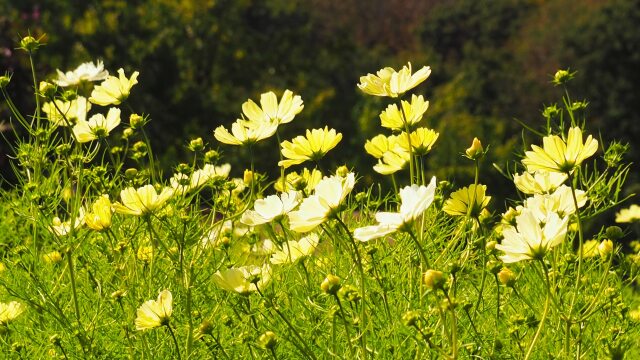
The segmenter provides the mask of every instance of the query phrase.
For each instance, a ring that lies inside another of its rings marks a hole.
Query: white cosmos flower
[[[353,188],[355,181],[355,173],[349,173],[345,178],[336,175],[323,178],[316,186],[313,194],[302,201],[298,210],[289,213],[290,225],[291,230],[298,232],[306,232],[310,231],[327,220],[331,214],[341,206],[343,201]]]
[[[73,128],[73,132],[75,137],[78,142],[83,143],[87,142],[108,136],[111,131],[121,123],[120,115],[121,111],[117,108],[110,108],[106,117],[101,114],[94,114],[88,121],[78,120],[78,121]]]
[[[278,220],[293,210],[301,201],[301,194],[296,191],[289,191],[280,195],[270,195],[263,199],[256,200],[254,204],[254,210],[247,210],[243,215],[240,221],[249,226],[255,226]]]
[[[420,186],[416,185],[408,186],[400,190],[399,194],[401,201],[400,211],[398,213],[386,212],[380,212],[376,214],[377,225],[369,226],[355,229],[354,234],[354,238],[361,241],[367,241],[385,236],[401,229],[406,225],[412,222],[421,215],[430,206],[434,199],[436,184],[436,178],[433,176],[428,186]]]
[[[517,227],[507,226],[503,231],[504,238],[501,244],[496,245],[496,249],[506,253],[500,257],[503,262],[510,263],[531,259],[542,259],[547,252],[553,247],[558,245],[564,241],[567,230],[568,216],[560,217],[555,213],[550,214],[545,224],[541,225],[536,217],[531,210],[524,208],[516,218]]]
[[[104,69],[103,61],[98,60],[96,64],[89,62],[83,63],[76,68],[75,70],[64,73],[58,69],[57,72],[58,76],[57,80],[53,80],[58,86],[65,87],[76,85],[84,81],[98,81],[105,80],[109,75],[108,71]]]
[[[277,251],[272,255],[270,260],[273,265],[277,264],[294,263],[313,254],[319,242],[319,237],[316,233],[312,233],[296,241],[287,241],[282,247],[282,249]]]
[[[524,207],[532,211],[532,212],[539,222],[546,222],[546,220],[550,214],[555,213],[559,216],[562,217],[573,214],[576,211],[571,188],[565,185],[561,185],[552,194],[536,194],[532,197],[527,198],[524,202]],[[579,209],[586,204],[587,198],[585,191],[580,190],[576,190],[576,197]]]

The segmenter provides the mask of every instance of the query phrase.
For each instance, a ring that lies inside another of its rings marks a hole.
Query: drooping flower
[[[522,192],[526,194],[546,194],[552,192],[566,181],[567,177],[567,174],[540,170],[532,173],[528,172],[524,172],[521,174],[514,174],[514,182],[517,188]]]
[[[313,194],[302,201],[298,210],[289,213],[290,225],[291,230],[298,232],[307,232],[312,230],[317,226],[327,221],[332,214],[339,209],[343,201],[353,188],[355,181],[355,173],[350,173],[344,178],[336,175],[322,179],[316,186]]]
[[[578,127],[574,127],[569,129],[566,143],[561,137],[554,135],[547,136],[543,138],[543,148],[532,144],[532,151],[527,151],[522,162],[530,173],[539,170],[564,173],[569,174],[587,158],[593,155],[598,150],[598,142],[590,134],[583,144],[582,138],[582,130]]]
[[[271,281],[271,269],[267,263],[261,267],[253,265],[231,268],[216,272],[213,276],[213,282],[218,286],[224,290],[236,292],[242,295],[247,295],[259,289],[262,291],[266,285]]]
[[[393,149],[385,152],[382,157],[378,162],[373,168],[375,171],[383,175],[389,175],[399,171],[406,167],[410,160],[410,153],[403,147],[397,144]]]
[[[280,195],[270,195],[263,199],[256,200],[254,204],[254,210],[248,210],[242,215],[241,222],[249,226],[255,226],[271,222],[277,221],[293,210],[301,201],[301,196],[299,192],[295,191],[289,191]]]
[[[117,202],[113,204],[114,210],[119,213],[139,216],[148,214],[160,209],[165,205],[168,200],[172,197],[174,190],[168,187],[163,188],[159,195],[153,185],[148,184],[137,189],[130,187],[123,189],[120,194],[121,203]]]
[[[516,218],[517,227],[506,227],[503,231],[504,238],[501,244],[497,244],[495,248],[506,253],[499,258],[506,263],[511,263],[529,259],[542,259],[547,252],[553,247],[558,245],[564,241],[567,230],[568,216],[561,218],[555,213],[551,214],[544,225],[540,224],[530,209],[524,208]]]
[[[468,215],[473,218],[477,218],[481,215],[482,210],[486,208],[491,199],[491,196],[485,196],[486,190],[486,185],[479,185],[472,184],[471,186],[465,187],[454,192],[446,202],[443,209],[447,214],[455,216],[464,216]]]
[[[403,100],[401,102],[401,109],[395,104],[390,105],[380,114],[381,126],[395,130],[405,130],[405,127],[414,128],[422,119],[424,114],[429,106],[429,102],[424,100],[423,95],[417,96],[413,94],[410,102]]]
[[[144,302],[141,307],[137,309],[137,316],[135,320],[136,330],[146,330],[151,329],[165,325],[168,325],[173,310],[172,305],[172,295],[170,291],[165,289],[159,293],[157,300],[149,300]]]
[[[64,73],[58,69],[56,70],[58,75],[57,79],[52,81],[58,85],[58,86],[65,87],[76,85],[84,81],[100,81],[106,79],[109,75],[108,71],[104,69],[103,61],[98,60],[95,64],[92,62],[81,63],[75,70]]]
[[[423,214],[426,209],[430,206],[434,199],[436,186],[436,178],[433,176],[428,186],[420,185],[422,186],[414,185],[408,186],[400,190],[399,195],[401,200],[400,211],[397,213],[393,212],[378,212],[375,217],[378,222],[377,225],[363,227],[355,229],[354,234],[354,238],[363,242],[383,237],[396,231],[401,230]]]
[[[286,90],[283,95],[279,103],[276,96],[273,92],[263,93],[260,100],[260,106],[250,99],[245,102],[242,106],[243,113],[249,121],[257,124],[264,122],[269,123],[274,122],[278,124],[290,123],[296,115],[301,112],[304,106],[301,97],[298,95],[294,96],[290,90]]]
[[[219,141],[225,144],[234,145],[251,145],[259,141],[267,138],[271,136],[275,133],[278,126],[278,123],[274,121],[265,121],[257,123],[253,123],[246,121],[238,120],[232,124],[231,133],[223,126],[217,127],[214,132],[214,137]]]
[[[430,67],[425,66],[420,69],[416,73],[412,74],[411,63],[408,63],[408,66],[404,66],[401,70],[397,72],[391,67],[386,67],[378,71],[376,75],[372,74],[368,74],[360,77],[360,82],[357,86],[365,93],[376,96],[387,96],[395,98],[418,85],[428,78],[431,72]]]
[[[59,217],[54,217],[51,225],[49,228],[49,230],[58,236],[65,236],[71,232],[71,225],[73,222],[73,228],[76,229],[84,224],[84,208],[80,207],[78,211],[78,215],[73,221],[69,220],[63,222]]]
[[[108,195],[102,195],[93,203],[92,207],[92,211],[85,214],[84,219],[87,226],[92,229],[97,231],[101,231],[110,227],[112,223],[112,207]]]
[[[327,126],[323,129],[306,130],[306,136],[298,136],[291,141],[283,141],[281,145],[282,147],[282,154],[286,159],[279,162],[278,165],[287,168],[293,165],[301,164],[306,161],[316,161],[323,157],[326,153],[332,149],[342,140],[342,133],[336,133],[335,129],[329,130]]]
[[[120,124],[120,109],[116,108],[110,108],[106,117],[101,114],[95,114],[87,121],[79,120],[72,129],[75,137],[78,142],[83,143],[98,139],[107,137],[112,130]]]
[[[640,220],[640,205],[633,204],[628,208],[623,209],[618,212],[615,219],[616,223],[631,223]]]
[[[74,99],[69,101],[64,101],[56,98],[53,102],[47,102],[42,105],[42,110],[47,116],[48,120],[52,122],[56,126],[72,126],[78,122],[85,121],[87,114],[91,107],[91,105],[85,97],[78,96]]]
[[[126,78],[124,71],[121,67],[118,71],[119,77],[109,76],[99,85],[94,88],[89,99],[89,101],[95,104],[103,106],[114,105],[118,105],[129,97],[131,88],[138,83],[137,78],[140,72],[134,71],[130,78]]]
[[[311,233],[297,241],[287,241],[281,248],[281,249],[274,252],[270,260],[273,265],[278,264],[295,263],[313,254],[319,242],[319,236],[315,233]]]
[[[26,310],[26,306],[16,301],[12,301],[8,303],[0,303],[0,325],[5,326],[14,320],[19,316]]]

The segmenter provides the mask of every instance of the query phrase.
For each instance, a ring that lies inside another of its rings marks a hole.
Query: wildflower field
[[[438,149],[438,139],[448,135],[429,128],[429,100],[417,93],[420,86],[429,86],[430,66],[385,68],[352,80],[365,95],[384,97],[387,107],[379,109],[380,134],[361,145],[363,150],[378,160],[373,169],[358,169],[348,165],[327,169],[323,156],[339,150],[342,139],[349,136],[328,127],[309,129],[293,139],[282,139],[280,129],[304,113],[304,100],[292,90],[269,92],[243,103],[236,120],[184,141],[192,156],[190,162],[170,165],[174,173],[164,174],[153,151],[163,147],[148,136],[154,114],[137,113],[126,101],[136,94],[138,72],[108,69],[98,60],[40,79],[33,70],[35,109],[20,109],[13,103],[11,73],[0,77],[0,90],[10,111],[10,162],[16,181],[4,181],[0,206],[0,354],[6,359],[379,359],[640,359],[640,301],[637,295],[640,243],[619,240],[637,237],[640,207],[622,192],[628,173],[638,170],[623,158],[630,145],[617,142],[605,143],[588,126],[587,102],[570,98],[572,71],[559,69],[552,81],[565,95],[555,104],[545,107],[538,126],[523,128],[523,142],[513,149],[522,160],[496,169],[511,180],[519,197],[499,200],[485,184],[479,166],[492,146],[490,137],[459,145],[460,161],[475,164],[474,182],[466,185],[435,177],[424,161]],[[257,170],[253,155],[256,143],[272,143],[281,161],[259,166],[278,168],[281,176],[271,179]],[[33,63],[44,49],[39,39],[27,35],[18,45]],[[390,177],[391,188],[361,185],[361,175],[372,171]],[[250,154],[250,162],[235,170],[224,160],[242,151]],[[615,222],[601,220],[606,212],[617,212]]]

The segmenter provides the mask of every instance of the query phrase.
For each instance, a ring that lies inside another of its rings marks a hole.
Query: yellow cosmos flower
[[[567,174],[540,170],[532,173],[526,172],[514,175],[514,182],[517,188],[522,192],[526,194],[544,194],[551,193],[566,181],[567,177]]]
[[[86,116],[92,105],[83,96],[78,96],[77,98],[70,101],[64,101],[57,99],[52,102],[43,103],[42,110],[47,116],[48,120],[52,122],[56,126],[69,126],[81,121],[86,121]]]
[[[54,217],[51,225],[48,229],[57,236],[65,236],[71,232],[72,221],[68,220],[63,222],[59,217]],[[73,222],[73,228],[76,229],[84,224],[84,209],[81,207],[78,211],[78,215]]]
[[[161,190],[159,195],[153,185],[146,185],[137,189],[130,187],[126,188],[121,191],[120,196],[122,203],[117,202],[113,204],[114,210],[119,213],[139,216],[151,213],[162,208],[165,204],[173,195],[173,189],[166,187]]]
[[[8,303],[0,303],[0,325],[5,326],[14,320],[23,313],[26,309],[25,305],[15,301],[12,301]]]
[[[89,99],[89,101],[95,104],[103,106],[112,105],[117,105],[127,99],[133,86],[138,83],[137,78],[140,72],[136,71],[127,79],[122,68],[118,70],[119,77],[109,76],[99,85],[94,88]]]
[[[401,202],[400,208],[398,213],[386,212],[378,212],[375,217],[379,223],[376,225],[358,228],[354,230],[354,238],[364,242],[383,237],[404,228],[424,213],[434,200],[436,185],[436,178],[433,176],[428,186],[423,186],[414,185],[405,187],[399,191]]]
[[[275,190],[280,192],[294,190],[302,191],[306,194],[310,194],[323,177],[321,171],[315,169],[311,170],[305,168],[299,173],[294,171],[290,173],[286,174],[284,184],[285,190],[283,186],[282,176],[277,180],[274,185]]]
[[[355,181],[355,173],[349,173],[346,177],[334,176],[324,178],[317,184],[312,195],[303,200],[298,210],[289,213],[290,225],[291,230],[298,232],[307,232],[312,230],[329,219],[333,212],[339,210],[343,201],[353,188]]]
[[[294,96],[290,90],[286,90],[283,95],[279,103],[276,96],[273,92],[263,93],[260,100],[260,106],[251,100],[246,101],[242,106],[243,113],[250,122],[258,123],[267,122],[274,122],[277,124],[282,124],[291,122],[295,116],[303,110],[303,102],[300,96]]]
[[[501,243],[496,245],[495,248],[506,253],[499,258],[506,263],[511,263],[529,259],[542,259],[547,252],[553,247],[558,245],[563,242],[566,236],[567,229],[568,217],[561,218],[556,214],[551,214],[544,225],[540,224],[534,215],[530,210],[525,208],[521,212],[516,218],[517,227],[506,227],[503,231],[504,238]]]
[[[271,257],[270,262],[275,265],[280,264],[295,263],[313,254],[319,242],[319,237],[316,233],[312,233],[296,241],[288,241],[283,245],[281,250],[277,250]]]
[[[301,202],[301,196],[299,192],[295,191],[289,191],[280,195],[271,195],[263,199],[256,200],[254,204],[254,210],[248,210],[242,215],[241,222],[246,225],[251,226],[255,226],[271,222],[277,221],[282,218],[296,207]]]
[[[135,321],[136,331],[151,329],[165,325],[168,325],[173,310],[172,305],[172,295],[170,291],[165,289],[159,293],[157,300],[149,300],[144,302],[141,307],[137,309],[137,316]]]
[[[327,126],[323,129],[306,130],[306,136],[298,136],[291,141],[286,141],[282,142],[282,154],[286,159],[279,162],[278,165],[287,168],[293,165],[301,164],[306,161],[316,161],[323,157],[328,151],[332,149],[342,140],[342,133],[336,133],[335,129],[329,130]]]
[[[440,134],[431,129],[425,128],[419,128],[410,133],[410,142],[412,150],[413,155],[419,156],[424,155],[430,152],[432,147],[438,138]],[[409,147],[409,140],[405,132],[398,136],[398,144],[404,148],[408,153]]]
[[[214,132],[214,137],[219,141],[225,144],[234,145],[251,145],[259,141],[267,138],[273,135],[276,131],[278,123],[274,121],[264,121],[259,123],[255,123],[239,120],[232,124],[231,133],[223,126],[216,128]]]
[[[590,258],[594,257],[599,254],[598,253],[598,249],[599,243],[597,240],[592,239],[584,242],[580,251],[583,258]]]
[[[62,259],[62,254],[58,251],[53,251],[42,255],[42,257],[43,261],[47,264],[54,264],[58,263],[63,260]]]
[[[524,207],[530,209],[534,215],[541,223],[546,222],[546,220],[551,213],[556,213],[561,217],[570,215],[576,212],[576,211],[571,188],[565,185],[561,185],[552,194],[537,194],[524,200]],[[581,190],[576,190],[575,193],[578,205],[579,208],[583,207],[588,199],[585,192]]]
[[[578,127],[569,129],[566,143],[561,137],[554,135],[543,137],[543,148],[532,144],[532,151],[527,151],[522,162],[530,173],[538,170],[542,170],[552,172],[557,172],[569,174],[587,158],[593,155],[598,150],[598,141],[594,139],[589,135],[583,144],[582,139],[582,130]]]
[[[378,159],[382,158],[386,152],[391,151],[395,148],[398,141],[398,137],[394,135],[388,136],[381,134],[371,139],[366,141],[364,147],[366,152],[371,155]]]
[[[110,108],[106,117],[101,114],[95,114],[87,121],[78,121],[73,128],[73,132],[75,137],[78,142],[82,143],[106,137],[116,127],[120,124],[120,109],[116,108]]]
[[[378,162],[373,168],[373,170],[383,175],[389,175],[401,170],[405,168],[408,163],[410,159],[410,154],[408,151],[398,144],[391,150],[384,153],[382,157]]]
[[[404,130],[406,125],[411,129],[420,122],[429,106],[429,102],[424,100],[423,96],[412,95],[412,98],[410,103],[404,100],[401,101],[401,106],[402,110],[399,110],[397,104],[391,104],[380,114],[381,126],[395,130]]]
[[[430,67],[425,66],[412,75],[411,63],[408,63],[408,66],[404,66],[401,70],[397,72],[392,68],[386,67],[378,71],[376,75],[370,74],[360,77],[360,82],[357,86],[365,93],[376,96],[387,96],[395,98],[418,85],[428,78],[431,72]]]
[[[92,229],[97,231],[101,231],[110,227],[112,223],[112,207],[108,195],[103,195],[99,198],[93,203],[91,212],[85,214],[84,220],[87,226]]]
[[[66,87],[79,84],[85,81],[100,81],[106,79],[109,75],[108,71],[104,69],[103,61],[98,60],[96,64],[89,62],[83,63],[73,70],[64,73],[58,69],[56,70],[58,75],[57,79],[52,81],[62,87]]]
[[[242,295],[247,295],[259,289],[262,291],[271,280],[271,268],[266,264],[261,267],[253,265],[227,269],[222,271],[217,271],[213,276],[213,282],[218,286],[224,290],[236,292]]]
[[[486,190],[486,185],[477,185],[473,184],[468,187],[465,187],[454,192],[444,205],[443,210],[448,214],[455,216],[464,216],[468,215],[473,218],[477,218],[481,215],[482,210],[486,208],[491,199],[491,196],[485,196]]]
[[[633,204],[628,208],[623,209],[617,213],[615,219],[616,223],[631,223],[640,220],[640,205]]]

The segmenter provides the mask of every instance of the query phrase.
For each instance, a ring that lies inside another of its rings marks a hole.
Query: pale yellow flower
[[[85,214],[84,219],[87,226],[92,229],[97,231],[101,231],[110,227],[112,223],[112,214],[113,210],[108,195],[102,195],[93,203],[92,207],[92,211]]]
[[[210,164],[205,164],[202,169],[195,170],[192,174],[190,178],[190,188],[193,189],[200,187],[210,181],[220,179],[226,179],[230,172],[231,168],[231,164],[224,164],[217,166]]]
[[[16,301],[12,301],[8,303],[0,303],[0,325],[6,326],[6,325],[14,320],[19,316],[26,310],[26,306]]]
[[[568,175],[564,173],[552,172],[540,170],[532,173],[526,172],[522,173],[521,175],[517,174],[514,175],[514,182],[517,188],[522,192],[526,194],[546,194],[552,192],[566,181]]]
[[[87,121],[79,120],[72,129],[75,137],[78,142],[82,143],[106,137],[116,127],[120,124],[120,109],[116,108],[110,108],[106,117],[101,114],[95,114]]]
[[[618,223],[630,223],[635,222],[640,220],[640,206],[633,203],[629,208],[621,209],[616,215],[615,221]]]
[[[395,130],[404,130],[406,126],[411,129],[420,122],[429,106],[429,102],[424,100],[423,96],[412,95],[411,102],[403,100],[401,102],[401,111],[396,104],[391,104],[380,114],[381,126]]]
[[[236,292],[242,295],[247,295],[259,289],[262,291],[271,280],[271,269],[267,263],[261,267],[259,266],[251,265],[228,269],[221,271],[217,271],[213,276],[213,282],[218,286],[224,290]]]
[[[424,213],[434,200],[436,185],[436,178],[433,176],[428,186],[420,185],[413,185],[405,187],[399,191],[401,202],[400,208],[398,213],[393,212],[380,212],[376,213],[375,217],[378,222],[377,225],[363,227],[355,229],[354,234],[354,238],[363,242],[379,238],[400,230],[401,231]]]
[[[592,239],[584,242],[581,249],[581,254],[583,258],[590,258],[594,257],[598,254],[598,250],[599,242],[596,240]]]
[[[319,242],[319,237],[317,233],[312,233],[296,241],[288,241],[282,246],[281,250],[278,250],[272,255],[270,260],[273,265],[278,264],[295,263],[313,254]]]
[[[430,152],[432,147],[435,143],[439,136],[439,133],[435,132],[434,130],[422,127],[417,129],[411,133],[409,138],[407,136],[404,132],[398,136],[397,142],[407,153],[409,150],[409,139],[410,139],[411,148],[411,152],[413,155],[420,156],[425,155]]]
[[[471,186],[465,187],[454,192],[446,202],[443,208],[443,211],[450,215],[459,216],[464,216],[468,215],[474,218],[478,218],[481,214],[482,210],[486,208],[491,199],[491,196],[485,196],[486,190],[486,185],[479,185],[472,184]]]
[[[476,137],[473,138],[472,145],[468,148],[466,149],[465,153],[466,157],[472,160],[476,160],[480,158],[484,155],[484,149],[480,140]]]
[[[377,172],[383,175],[389,175],[399,171],[405,168],[409,162],[410,158],[410,154],[408,151],[398,144],[391,150],[384,153],[381,159],[379,159],[377,164],[372,168]]]
[[[170,291],[165,289],[159,293],[157,300],[149,300],[144,302],[141,307],[137,309],[135,322],[136,330],[146,330],[170,324],[168,323],[173,311],[172,304],[172,295]]]
[[[371,139],[366,141],[364,147],[366,152],[371,155],[378,159],[382,158],[386,152],[391,151],[395,148],[398,141],[398,137],[394,135],[387,136],[380,134]]]
[[[506,253],[499,258],[506,263],[511,263],[529,259],[542,259],[547,252],[553,247],[558,245],[563,242],[566,236],[567,229],[568,217],[561,218],[556,214],[551,214],[544,225],[541,225],[531,211],[525,208],[521,212],[516,218],[517,227],[508,227],[503,230],[503,234],[504,238],[501,243],[496,245],[495,248]]]
[[[174,190],[165,186],[161,191],[159,195],[153,185],[146,185],[137,189],[130,187],[126,188],[121,191],[120,196],[122,203],[117,202],[113,204],[114,210],[119,213],[139,216],[148,214],[160,209],[165,205],[168,200],[172,197]]]
[[[557,213],[560,218],[575,213],[576,211],[571,188],[565,185],[561,185],[552,194],[533,194],[535,195],[524,200],[524,206],[532,211],[534,215],[541,223],[546,222],[546,218],[552,213]],[[575,193],[578,205],[579,208],[583,207],[588,199],[585,192],[581,190],[576,190]]]
[[[267,122],[267,123],[274,122],[277,124],[282,124],[291,122],[295,116],[303,110],[303,102],[300,96],[294,96],[290,90],[286,90],[283,95],[279,103],[276,96],[273,92],[263,93],[260,100],[260,106],[251,100],[246,101],[242,106],[243,113],[250,122],[256,123]]]
[[[45,102],[42,106],[42,110],[47,116],[48,120],[52,122],[56,126],[71,126],[78,122],[86,120],[86,116],[91,107],[91,105],[84,96],[78,96],[74,99],[69,101],[64,101],[57,99],[52,102]]]
[[[54,217],[51,225],[48,229],[57,236],[65,236],[71,232],[71,227],[72,221],[68,220],[63,222],[59,217]],[[76,229],[84,224],[84,210],[81,206],[78,211],[78,215],[73,222],[73,228]]]
[[[54,264],[58,263],[62,260],[62,256],[60,252],[58,251],[53,251],[42,255],[42,257],[43,261],[48,264]]]
[[[146,245],[142,245],[144,246],[139,246],[136,255],[137,259],[144,262],[149,263],[153,258],[154,253],[153,248],[152,246]]]
[[[310,194],[323,177],[321,171],[315,169],[311,170],[305,168],[299,173],[294,171],[286,174],[283,188],[282,176],[274,183],[274,188],[280,192],[294,190],[302,191],[306,194]]]
[[[94,88],[89,99],[89,101],[95,104],[103,106],[112,105],[117,105],[127,99],[133,86],[138,83],[137,78],[140,72],[136,71],[127,79],[122,68],[118,70],[119,77],[109,76],[99,85]]]
[[[312,230],[329,219],[333,212],[338,211],[344,200],[351,191],[355,183],[355,173],[350,173],[344,178],[337,176],[326,177],[317,184],[312,195],[303,200],[298,210],[289,213],[290,225],[291,230],[298,232],[307,232]]]
[[[266,121],[258,123],[251,123],[246,121],[238,120],[232,124],[231,133],[223,126],[216,128],[214,132],[214,137],[219,141],[225,144],[234,145],[251,145],[259,141],[267,138],[273,135],[276,131],[278,123],[274,121]]]
[[[360,82],[357,86],[365,93],[376,96],[383,96],[396,97],[415,87],[427,79],[431,72],[430,67],[425,66],[412,75],[411,63],[408,63],[408,66],[404,66],[401,70],[397,72],[392,68],[386,67],[378,71],[376,75],[370,74],[360,77]]]
[[[593,138],[590,134],[583,144],[582,139],[582,130],[578,127],[574,127],[569,130],[566,142],[557,135],[551,135],[543,138],[543,148],[532,144],[532,151],[527,151],[522,162],[530,173],[539,170],[565,173],[569,174],[587,158],[593,155],[598,150],[598,141]]]
[[[291,141],[283,141],[281,145],[282,147],[281,153],[286,159],[279,162],[278,165],[287,168],[293,165],[301,164],[306,161],[316,161],[323,157],[326,153],[332,149],[342,140],[342,133],[336,133],[335,129],[329,130],[327,126],[323,129],[306,130],[306,136],[298,136]]]
[[[83,63],[73,70],[64,73],[58,69],[56,70],[58,75],[57,79],[52,81],[58,85],[58,86],[65,87],[76,85],[84,81],[100,81],[106,79],[109,75],[108,71],[104,69],[103,61],[98,60],[96,63],[90,62]]]
[[[248,210],[242,215],[241,222],[249,226],[255,226],[272,222],[277,222],[294,209],[301,202],[301,194],[296,191],[289,191],[280,195],[270,195],[263,199],[256,200],[254,204],[254,210]]]

